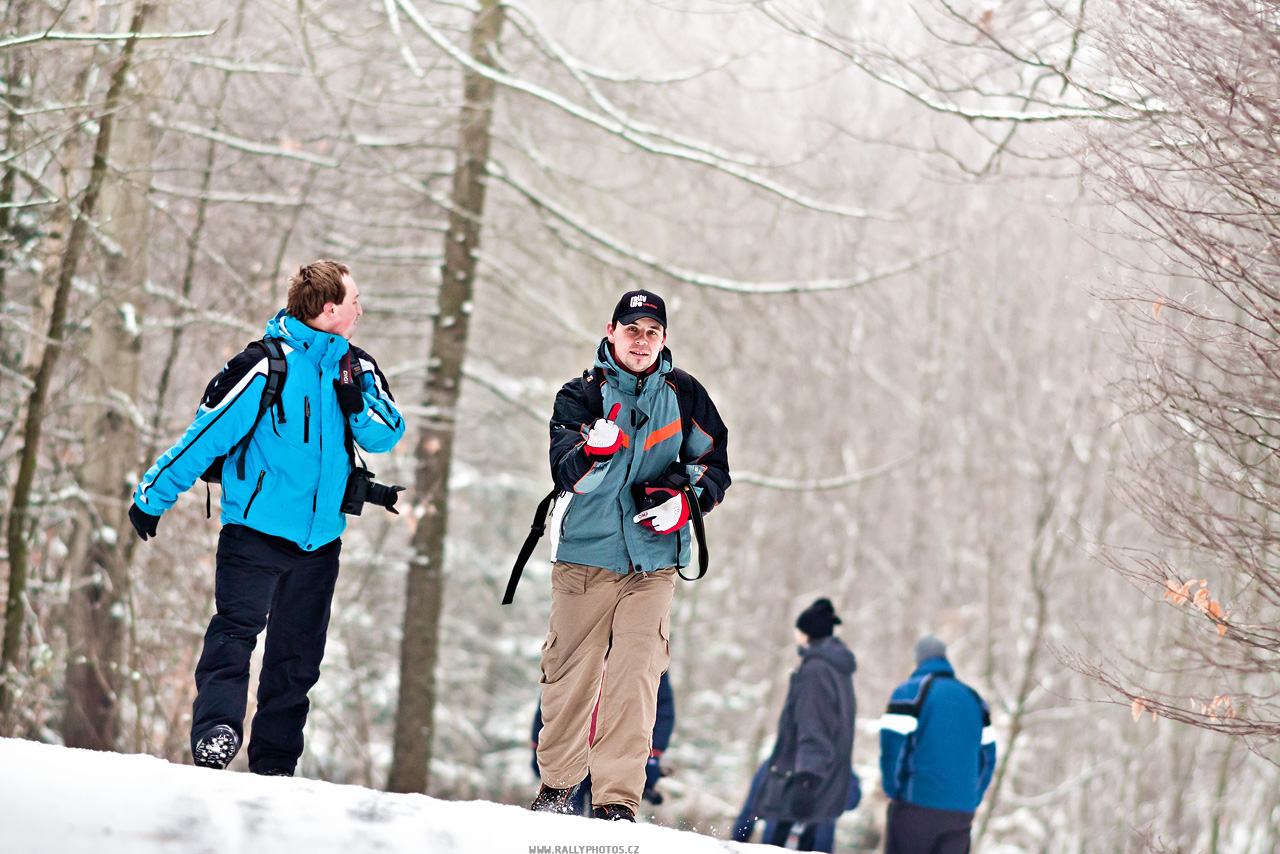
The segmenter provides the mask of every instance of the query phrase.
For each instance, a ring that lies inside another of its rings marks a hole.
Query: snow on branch
[[[733,479],[735,483],[744,482],[767,488],[794,491],[822,491],[840,489],[867,481],[892,470],[907,462],[915,456],[915,451],[895,460],[870,469],[833,477],[804,480],[785,478],[762,474],[734,470]]]
[[[619,255],[632,260],[673,279],[695,285],[721,290],[758,295],[814,292],[852,289],[907,272],[932,259],[933,255],[908,260],[887,268],[857,276],[826,279],[767,282],[748,282],[686,270],[666,263],[650,253],[629,246],[610,234],[591,226],[561,206],[510,175],[498,163],[490,161],[489,173],[517,191],[537,207],[560,222]]]
[[[91,41],[96,42],[125,41],[130,39],[143,40],[160,40],[204,38],[217,34],[217,28],[210,30],[178,32],[174,33],[134,33],[130,32],[114,33],[80,33],[48,30],[43,32],[19,36],[0,42],[0,50],[45,41]]]
[[[651,153],[698,163],[767,191],[795,205],[816,211],[856,219],[869,218],[873,215],[862,209],[830,204],[807,196],[755,172],[725,154],[691,141],[677,141],[665,135],[666,142],[649,138],[652,132],[588,108],[543,87],[496,70],[476,60],[456,45],[427,20],[410,0],[394,0],[416,27],[443,51],[471,72],[487,78],[500,85],[529,95]]]
[[[535,15],[523,4],[507,0],[503,5],[510,11],[516,13],[528,23],[528,29],[514,16],[508,16],[509,21],[538,45],[543,54],[561,63],[578,77],[578,73],[613,83],[634,83],[656,85],[684,82],[704,75],[710,71],[722,69],[730,63],[731,58],[726,57],[705,67],[673,72],[660,76],[626,75],[610,70],[588,66],[566,52],[555,40],[550,37],[537,21]]]
[[[885,58],[902,70],[922,78],[925,89],[915,87],[905,80],[875,67],[863,56],[826,33],[816,32],[767,3],[757,3],[756,8],[765,16],[793,34],[810,40],[834,52],[878,82],[894,88],[932,111],[953,116],[969,122],[985,121],[1018,124],[1031,124],[1077,119],[1089,119],[1113,121],[1131,121],[1159,110],[1152,106],[1091,87],[1072,74],[1069,67],[1058,67],[1033,55],[1025,56],[996,41],[981,26],[959,16],[943,2],[943,6],[969,25],[976,28],[1002,53],[1017,63],[1035,68],[1062,80],[1066,88],[1097,100],[1094,105],[1077,105],[1042,99],[1031,93],[1014,91],[993,93],[981,91],[975,82],[960,90],[982,98],[1016,99],[1039,105],[1041,109],[973,109],[940,99],[936,95],[948,93],[948,89],[932,83],[903,59],[892,57]],[[1078,30],[1073,37],[1078,40]]]
[[[340,164],[337,159],[277,144],[268,144],[238,137],[186,122],[168,120],[154,113],[151,117],[151,125],[160,129],[176,131],[222,144],[230,148],[248,153],[297,160],[328,168],[338,168]]]

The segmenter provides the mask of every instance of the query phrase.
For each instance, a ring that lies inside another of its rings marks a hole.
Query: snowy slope
[[[153,757],[95,752],[0,738],[0,854],[186,854],[295,854],[350,854],[357,852],[436,854],[698,854],[776,850],[743,845],[653,825],[626,825],[574,817],[534,814],[523,808],[480,801],[450,803],[419,795],[400,795],[303,779],[270,778],[177,765]]]

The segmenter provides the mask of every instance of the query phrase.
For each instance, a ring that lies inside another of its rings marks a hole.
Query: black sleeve
[[[690,377],[693,389],[692,422],[682,450],[682,462],[701,466],[706,469],[694,485],[702,489],[699,501],[705,514],[722,501],[725,492],[731,483],[727,453],[727,429],[707,391],[696,378]]]
[[[588,408],[582,380],[575,379],[566,383],[557,394],[550,423],[550,463],[553,480],[558,487],[565,491],[573,491],[573,485],[579,482],[594,465],[584,452],[586,431],[595,420]]]

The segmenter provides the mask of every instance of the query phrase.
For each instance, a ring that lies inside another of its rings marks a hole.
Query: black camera
[[[364,504],[368,503],[384,507],[390,512],[398,514],[394,507],[399,493],[406,488],[399,486],[389,486],[375,482],[373,473],[362,467],[356,467],[349,476],[340,510],[343,514],[354,515],[361,515]]]

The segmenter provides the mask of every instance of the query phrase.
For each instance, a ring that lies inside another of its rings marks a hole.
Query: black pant
[[[967,854],[970,850],[970,830],[974,813],[927,808],[900,800],[892,800],[888,808],[887,835],[885,854]]]
[[[776,846],[781,848],[785,847],[793,825],[789,822],[778,822],[773,825],[773,833],[762,840],[763,844]],[[814,851],[818,826],[817,822],[804,825],[799,835],[796,851]]]
[[[340,538],[310,553],[291,542],[238,525],[227,525],[221,531],[218,548],[215,590],[216,612],[207,629],[202,653],[195,672],[197,695],[193,705],[192,746],[215,725],[227,724],[243,737],[251,657],[259,634],[266,628],[266,643],[248,754],[250,770],[258,773],[280,769],[292,773],[303,750],[303,729],[309,708],[308,693],[318,679],[330,616],[330,607],[339,568]]]

